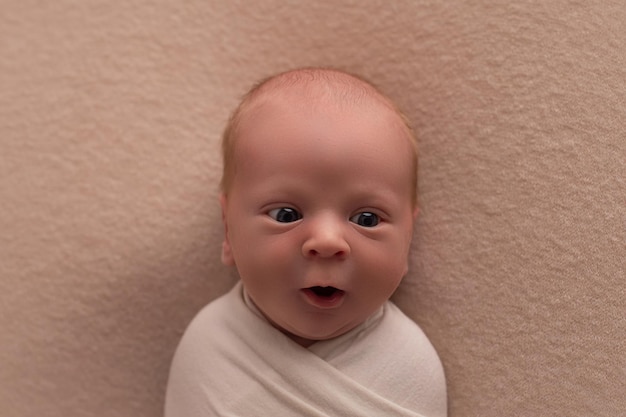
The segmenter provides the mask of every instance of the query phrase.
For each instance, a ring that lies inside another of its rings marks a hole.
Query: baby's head
[[[340,71],[310,68],[291,71],[264,80],[248,93],[231,118],[223,137],[224,166],[221,201],[226,234],[222,254],[223,263],[236,266],[245,288],[252,301],[271,323],[298,343],[306,345],[343,334],[366,320],[391,296],[406,273],[414,218],[416,214],[417,148],[411,129],[392,101],[363,79]]]
[[[417,165],[418,159],[417,142],[412,129],[405,116],[392,101],[371,83],[360,76],[333,69],[323,68],[303,68],[278,74],[264,79],[259,82],[245,94],[239,105],[232,114],[224,131],[222,139],[223,173],[220,185],[222,193],[228,194],[235,172],[235,148],[240,127],[247,115],[264,102],[280,95],[291,93],[300,96],[300,106],[323,105],[352,106],[361,105],[376,105],[395,115],[394,128],[402,130],[400,135],[409,140],[412,147],[411,154],[414,174],[411,179],[411,193],[413,204],[417,207]],[[386,145],[381,142],[380,146]]]

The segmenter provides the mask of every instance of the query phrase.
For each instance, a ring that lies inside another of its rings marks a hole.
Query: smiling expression
[[[247,293],[258,308],[273,325],[303,346],[343,334],[363,322],[391,296],[407,271],[407,260],[416,210],[412,201],[412,187],[415,168],[412,157],[414,151],[398,115],[387,106],[372,99],[365,99],[349,106],[326,97],[308,100],[288,90],[263,100],[248,112],[238,131],[234,161],[236,170],[229,189],[221,198],[226,233],[222,257],[224,263],[236,266]]]

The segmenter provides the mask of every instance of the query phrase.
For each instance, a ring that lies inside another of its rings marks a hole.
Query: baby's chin
[[[270,320],[270,324],[281,332],[293,341],[303,347],[308,347],[319,341],[333,338],[337,336],[331,335],[322,335],[312,334],[308,332],[296,331],[290,331],[278,325],[274,321]]]
[[[283,331],[283,333],[296,343],[301,346],[307,348],[312,345],[319,341],[319,340],[310,339],[298,336],[292,333],[287,332]]]
[[[303,347],[308,347],[317,342],[336,338],[348,332],[359,325],[361,323],[352,324],[336,329],[317,329],[314,331],[289,331],[273,323],[271,324],[292,340]]]

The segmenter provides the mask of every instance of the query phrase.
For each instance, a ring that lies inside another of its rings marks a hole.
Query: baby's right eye
[[[294,222],[301,219],[302,215],[296,210],[291,208],[285,207],[273,209],[268,212],[268,215],[278,222],[287,223]]]

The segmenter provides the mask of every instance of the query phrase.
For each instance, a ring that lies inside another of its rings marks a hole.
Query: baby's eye
[[[365,227],[374,227],[378,225],[380,221],[379,216],[373,213],[369,212],[362,212],[352,216],[349,220],[354,223],[360,226]]]
[[[282,207],[268,211],[268,215],[278,222],[287,223],[294,222],[301,219],[302,215],[296,210],[291,208],[286,207]]]

